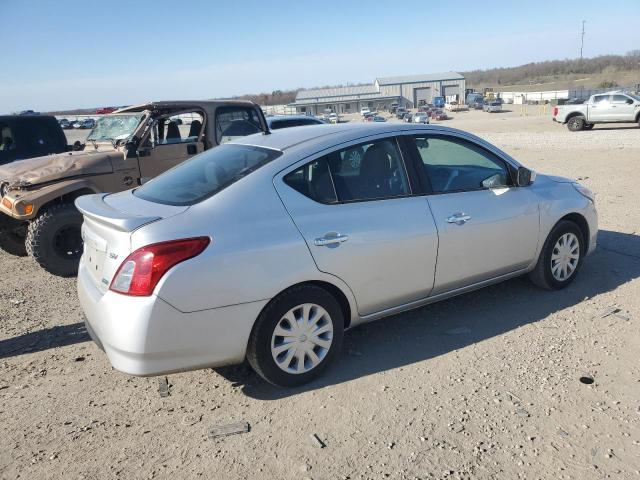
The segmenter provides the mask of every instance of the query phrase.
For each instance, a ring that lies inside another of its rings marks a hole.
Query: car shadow
[[[610,124],[596,124],[591,131],[598,130],[602,131],[611,130],[615,130],[636,129],[636,131],[639,127],[637,124],[621,126],[603,126],[606,125],[612,125]]]
[[[275,387],[264,381],[246,365],[215,369],[218,373],[241,388],[246,396],[263,400],[273,400],[298,394],[431,359],[455,350],[461,349],[520,327],[543,320],[553,313],[578,304],[586,299],[609,292],[626,283],[640,277],[640,236],[610,231],[599,231],[597,250],[585,260],[577,280],[564,290],[551,292],[537,288],[525,277],[515,279],[457,297],[357,327],[346,333],[341,353],[334,363],[318,380],[301,387],[289,389]],[[624,305],[617,305],[624,310]]]
[[[74,323],[75,324],[57,326],[29,333],[0,341],[0,359],[17,356],[24,354],[37,352],[53,348],[66,346],[88,341],[90,338],[85,328],[84,322]]]

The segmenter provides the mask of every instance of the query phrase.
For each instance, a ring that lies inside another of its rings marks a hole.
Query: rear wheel
[[[42,210],[36,218],[29,224],[26,242],[26,248],[29,255],[43,268],[54,275],[67,277],[77,275],[79,260],[82,254],[83,246],[81,235],[82,216],[72,203],[64,203],[51,206]]]
[[[343,337],[344,319],[341,308],[335,298],[325,290],[313,285],[304,285],[289,289],[274,299],[262,312],[256,322],[249,340],[247,356],[248,362],[259,375],[272,384],[289,387],[305,384],[318,377],[332,361],[339,352]]]
[[[567,128],[571,131],[580,131],[584,129],[586,124],[585,118],[581,116],[574,116],[567,121]]]
[[[552,230],[546,240],[535,268],[529,275],[533,283],[542,288],[550,290],[558,290],[564,288],[574,280],[582,263],[582,258],[586,252],[582,230],[573,222],[564,220],[559,222]]]

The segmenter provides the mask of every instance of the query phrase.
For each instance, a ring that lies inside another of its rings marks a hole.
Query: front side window
[[[153,202],[171,205],[192,205],[212,196],[244,177],[255,171],[281,155],[280,151],[245,145],[222,145],[198,155],[187,161],[162,174],[135,190],[134,195],[146,200]]]
[[[413,140],[418,151],[426,174],[430,181],[434,193],[445,193],[504,187],[511,185],[510,175],[505,164],[491,153],[472,143],[452,137],[428,136],[415,136]]]
[[[262,130],[260,120],[258,114],[255,109],[244,107],[227,106],[216,108],[216,139],[218,144],[225,143],[237,138],[261,132]]]
[[[613,95],[612,103],[615,104],[626,104],[628,100],[632,100],[630,98],[624,95]]]

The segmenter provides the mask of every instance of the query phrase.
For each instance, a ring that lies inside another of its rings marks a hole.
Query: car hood
[[[569,178],[558,176],[545,174],[544,176],[550,180],[551,180],[557,183],[573,183],[576,181],[574,180]]]
[[[118,151],[107,152],[94,150],[89,152],[82,151],[78,152],[68,152],[60,154],[37,157],[13,162],[0,167],[0,183],[7,183],[10,187],[22,187],[53,182],[77,176],[108,174],[113,172],[112,156],[123,155]]]

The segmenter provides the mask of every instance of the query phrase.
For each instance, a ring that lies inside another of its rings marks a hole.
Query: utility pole
[[[582,23],[581,41],[580,58],[582,62],[583,56],[584,36],[585,34],[585,20],[583,20]]]

